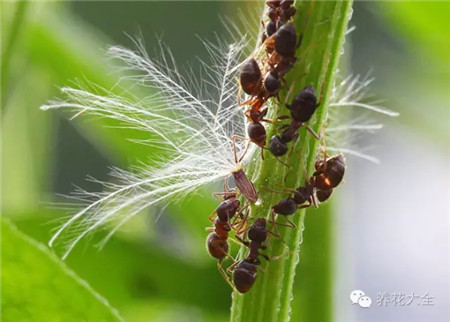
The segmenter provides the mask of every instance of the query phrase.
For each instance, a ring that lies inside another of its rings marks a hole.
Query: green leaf
[[[122,320],[117,311],[110,306],[107,301],[98,294],[84,281],[79,278],[58,259],[43,245],[36,242],[20,232],[8,222],[2,220],[1,224],[2,260],[1,274],[2,292],[1,308],[3,321],[111,321]]]
[[[327,106],[335,72],[337,67],[351,10],[352,1],[321,1],[317,2],[297,1],[295,5],[298,13],[295,18],[294,23],[298,32],[303,32],[303,42],[296,55],[301,59],[287,76],[287,84],[294,84],[293,93],[297,93],[306,86],[312,84],[320,92],[324,83],[322,103],[316,112],[315,117],[309,124],[318,134],[327,115]],[[286,245],[291,251],[275,261],[263,262],[258,272],[258,277],[251,291],[245,294],[235,294],[231,314],[231,321],[288,321],[290,317],[295,272],[299,259],[300,244],[303,236],[305,214],[303,210],[294,215],[293,220],[297,225],[296,229],[280,229],[283,243],[275,238],[271,239],[267,255],[274,258],[286,252]],[[284,197],[261,188],[265,186],[273,187],[282,183],[288,169],[267,152],[265,161],[255,157],[255,161],[246,170],[260,193],[261,204],[251,206],[252,217],[262,217],[271,218],[271,207]],[[302,158],[307,158],[306,167],[309,173],[313,172],[318,142],[303,129],[291,158],[287,157],[282,160],[292,167],[284,187],[294,188],[304,184]],[[275,103],[270,107],[269,119],[274,119],[279,115],[287,114],[288,110],[281,104]],[[328,301],[322,301],[322,310],[330,311],[322,316],[329,320],[332,316],[332,304],[330,296]],[[268,139],[277,132],[278,124],[267,128]],[[305,321],[316,320],[315,316],[309,316]],[[324,233],[323,238],[330,239],[330,233]],[[243,246],[241,254],[246,254],[247,250]],[[279,218],[279,222],[285,222],[284,218]],[[284,97],[279,101],[284,102]]]

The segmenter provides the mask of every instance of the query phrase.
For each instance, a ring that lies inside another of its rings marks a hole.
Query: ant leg
[[[292,116],[284,115],[280,115],[282,116],[277,116],[277,120],[281,120],[290,119],[291,117]],[[288,126],[290,125],[285,124]]]
[[[324,79],[322,81],[321,89],[321,93],[319,98],[319,102],[316,105],[316,107],[319,107],[322,103],[323,98],[324,94],[325,84],[325,76]],[[328,69],[329,64],[331,57],[331,53],[328,57],[327,62],[324,66],[324,67],[321,73],[323,76],[323,71]]]
[[[235,290],[236,292],[236,288],[235,287],[229,278],[222,266],[222,260],[219,260],[217,265],[219,270],[219,271],[226,282],[230,285],[234,292]]]
[[[242,242],[240,243],[246,246],[249,247],[249,242],[248,242],[244,240],[240,237],[239,236],[235,236],[236,239],[240,242]]]
[[[249,140],[247,140],[246,148],[245,149],[240,159],[239,158],[239,163],[240,163],[248,151],[250,144],[251,141]],[[262,158],[264,161],[264,158],[262,154]]]
[[[285,190],[286,191],[275,190],[268,188],[264,186],[261,186],[261,188],[267,191],[280,194],[291,193],[293,192],[293,190],[285,188],[280,186],[279,187],[283,189],[284,188]]]
[[[275,186],[283,191],[283,190],[288,193],[292,193],[295,192],[295,189],[291,188],[287,188],[281,185],[277,184],[275,184]]]
[[[263,119],[260,120],[263,121],[267,123],[273,124],[276,123],[272,120],[263,118]]]
[[[300,209],[302,209],[310,207],[312,204],[310,201],[308,204],[299,205],[297,208]],[[317,208],[316,205],[315,207]]]
[[[258,255],[261,256],[268,261],[271,261],[271,258],[270,258],[266,255],[259,252],[258,251]]]
[[[245,232],[245,228],[244,231],[240,230],[243,229],[248,220],[248,211],[245,216],[240,222],[236,223],[236,224],[240,225],[236,228],[234,227],[235,223],[233,222],[232,228],[235,230],[237,235],[241,235],[243,233],[241,232]],[[242,210],[238,215],[240,216],[242,214]],[[247,207],[248,207],[248,205],[244,206]],[[236,219],[235,220],[236,222]]]
[[[205,227],[205,231],[209,232],[213,232],[215,228],[213,227]]]
[[[291,166],[278,158],[279,157],[275,157],[276,160],[285,166],[289,169],[288,172],[288,173],[292,170],[292,166]],[[286,177],[285,175],[284,181],[285,183],[286,179],[287,175]]]
[[[233,191],[223,191],[225,192],[215,193],[211,194],[217,199],[222,202],[225,200],[223,198],[219,198],[219,196],[228,196],[237,195],[237,193]]]
[[[302,42],[303,36],[303,31],[300,35],[298,40],[297,43],[296,49],[300,48]]]
[[[285,226],[290,227],[295,229],[297,227],[296,224],[291,221],[285,216],[288,223],[289,224]]]
[[[313,196],[315,195],[311,196],[310,205],[312,204],[315,208],[318,208],[318,202],[315,196]]]
[[[290,108],[290,107],[287,103],[290,97],[290,95],[291,95],[295,85],[295,81],[294,81],[288,91],[285,98],[285,105],[289,110]]]
[[[272,226],[276,231],[277,232],[272,234],[274,234],[274,236],[280,237],[280,232],[276,224],[275,219],[275,213],[273,209],[272,208],[271,217],[272,217],[271,220]]]
[[[315,138],[318,140],[320,140],[320,137],[316,134],[312,128],[307,125],[303,123],[302,124],[301,126],[307,129],[310,134]]]
[[[235,267],[242,261],[236,261],[225,270],[229,273],[232,274],[234,267]]]
[[[209,217],[209,221],[212,222],[214,222],[214,219],[213,219],[215,216],[217,212],[215,210]]]

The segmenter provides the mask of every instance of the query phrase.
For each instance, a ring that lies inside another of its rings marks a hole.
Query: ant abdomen
[[[315,186],[322,190],[328,190],[334,188],[342,182],[345,171],[345,162],[341,153],[337,155],[327,159],[324,161],[320,161],[316,162],[316,173],[314,174],[315,178]]]
[[[253,285],[256,279],[257,275],[257,264],[247,259],[243,259],[238,265],[235,269],[233,273],[233,282],[237,290],[241,293],[245,293],[249,291]]]
[[[287,108],[291,110],[291,115],[294,120],[300,122],[305,122],[309,121],[313,114],[314,114],[317,107],[317,98],[314,87],[312,85],[306,87],[299,92],[295,97],[291,105],[287,105]]]
[[[287,153],[288,149],[288,147],[285,142],[284,143],[282,139],[280,136],[276,135],[274,135],[271,139],[269,145],[269,149],[272,154],[277,157],[282,156]]]
[[[246,94],[250,95],[254,95],[258,94],[261,90],[262,82],[262,76],[261,71],[255,59],[251,58],[244,62],[241,69],[240,78],[240,82],[242,89]]]
[[[329,199],[333,191],[333,189],[328,189],[330,190],[317,190],[316,192],[317,200],[320,202],[324,202]]]
[[[253,142],[259,146],[263,148],[266,144],[266,131],[264,127],[261,123],[250,123],[247,128],[248,135],[252,142]]]
[[[292,57],[295,55],[295,51],[297,46],[297,34],[294,25],[290,23],[277,26],[279,28],[275,36],[275,49],[277,53],[283,56]],[[278,22],[279,25],[283,23],[280,19]]]
[[[314,190],[313,186],[312,186],[308,184],[308,185],[297,188],[294,192],[293,198],[296,203],[296,204],[300,205],[310,200],[314,192]]]
[[[215,232],[212,232],[208,235],[207,240],[207,245],[208,251],[212,257],[213,257],[220,260],[224,259],[227,255],[229,246],[228,245],[227,239],[219,235]]]
[[[289,197],[284,199],[280,201],[274,206],[273,207],[273,211],[278,214],[287,216],[290,215],[294,214],[297,210],[297,205],[294,199]]]
[[[255,220],[255,221],[251,226],[248,232],[248,237],[251,241],[259,243],[263,243],[267,238],[267,233],[268,235],[266,221],[264,218],[259,218]]]

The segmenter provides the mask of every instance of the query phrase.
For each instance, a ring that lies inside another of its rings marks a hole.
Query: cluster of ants
[[[345,162],[342,154],[329,157],[326,153],[315,162],[315,172],[309,177],[305,174],[305,184],[295,189],[283,188],[283,192],[264,188],[272,192],[289,193],[288,197],[281,200],[272,206],[272,219],[258,218],[249,226],[249,203],[256,203],[258,199],[257,190],[241,168],[232,173],[237,188],[230,189],[226,180],[224,191],[214,195],[221,198],[221,203],[209,218],[215,225],[207,229],[210,233],[207,238],[207,248],[212,257],[217,258],[219,271],[227,282],[241,293],[249,292],[256,279],[258,267],[261,263],[260,257],[273,260],[262,253],[267,247],[270,235],[280,238],[277,225],[283,225],[293,228],[297,226],[286,217],[296,214],[298,209],[312,206],[317,207],[319,203],[328,200],[334,188],[342,182],[345,170]],[[292,0],[274,0],[265,2],[268,7],[267,14],[270,21],[262,24],[264,29],[261,48],[265,49],[265,55],[257,61],[254,57],[248,59],[243,63],[240,75],[240,87],[250,98],[239,105],[251,107],[244,112],[249,121],[247,129],[248,139],[236,136],[232,137],[233,143],[236,138],[247,140],[261,147],[261,156],[264,161],[264,150],[268,149],[275,158],[284,164],[278,158],[286,154],[289,150],[287,143],[298,140],[300,127],[304,127],[318,140],[319,136],[306,124],[320,105],[313,86],[307,86],[298,93],[290,104],[285,105],[290,111],[290,116],[279,116],[278,120],[289,119],[290,123],[280,127],[281,133],[272,136],[268,148],[266,148],[267,137],[265,128],[260,122],[275,122],[265,118],[268,112],[267,101],[273,97],[279,100],[278,92],[286,83],[283,76],[290,71],[297,61],[295,53],[301,42],[302,37],[297,37],[296,29],[291,21],[296,12]],[[229,254],[229,239],[245,246],[250,250],[244,259],[237,261]],[[287,225],[275,222],[275,215],[282,215],[287,219]],[[234,263],[225,270],[221,265],[228,256]],[[238,190],[248,203],[242,205],[238,197]],[[235,240],[228,235],[232,229],[235,233]],[[272,225],[272,230],[267,227]],[[238,164],[236,152],[235,158]]]

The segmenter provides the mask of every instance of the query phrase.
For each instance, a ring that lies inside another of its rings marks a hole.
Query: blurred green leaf
[[[385,78],[374,83],[379,89],[381,96],[389,99],[389,105],[400,111],[401,117],[396,123],[401,122],[406,123],[416,133],[421,129],[420,136],[428,136],[435,143],[439,145],[449,140],[450,136],[448,121],[450,115],[448,105],[450,98],[448,87],[450,79],[450,43],[448,18],[450,11],[450,3],[443,1],[388,1],[381,3],[376,3],[376,7],[384,19],[383,23],[390,35],[403,47],[401,53],[379,65],[378,70],[384,70]]]
[[[172,231],[159,227],[164,235],[164,240],[123,238],[122,234],[113,237],[101,251],[94,246],[105,234],[99,233],[88,240],[83,241],[70,255],[65,262],[79,276],[108,299],[110,303],[120,311],[122,316],[128,320],[130,315],[134,315],[134,305],[135,301],[146,302],[149,310],[155,310],[155,300],[180,306],[200,309],[205,314],[213,316],[225,315],[228,311],[230,303],[230,289],[217,270],[216,261],[207,255],[205,247],[205,240],[207,233],[203,230],[204,238],[191,240],[176,231]],[[51,230],[56,227],[56,220],[64,214],[59,211],[48,211],[44,213],[37,213],[19,216],[14,222],[21,230],[38,241],[47,242],[51,236]],[[184,253],[183,242],[187,242],[201,253],[201,261]],[[150,224],[149,218],[144,215],[141,225]],[[215,296],[208,296],[213,289]],[[139,305],[138,310],[143,311],[143,306]],[[129,234],[134,235],[135,228]],[[169,221],[169,225],[176,224]]]
[[[3,321],[111,321],[122,320],[116,310],[109,305],[107,301],[94,291],[91,287],[72,272],[43,245],[34,241],[19,231],[9,223],[2,219],[1,226],[1,243],[2,267],[1,272],[2,294],[1,308]]]
[[[382,12],[389,21],[393,30],[402,34],[403,37],[418,45],[417,47],[420,51],[431,53],[439,61],[428,61],[427,63],[436,64],[447,63],[441,67],[450,72],[450,65],[447,64],[450,57],[450,36],[449,38],[450,27],[448,20],[450,12],[450,3],[445,1],[389,1],[378,4]]]

